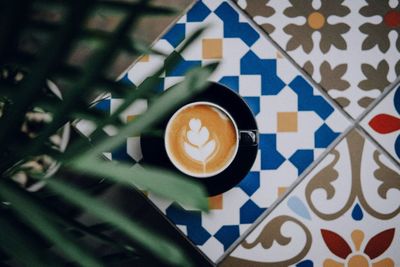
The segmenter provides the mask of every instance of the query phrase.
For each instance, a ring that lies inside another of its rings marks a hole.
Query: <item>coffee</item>
[[[233,160],[236,154],[238,147],[238,131],[235,123],[228,113],[218,106],[208,102],[195,102],[187,105],[178,110],[171,118],[168,123],[165,136],[165,145],[168,156],[174,165],[180,170],[189,175],[197,177],[207,177],[215,175],[225,170]]]

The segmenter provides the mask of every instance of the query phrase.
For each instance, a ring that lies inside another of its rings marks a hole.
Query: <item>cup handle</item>
[[[259,141],[258,130],[240,130],[239,132],[240,136],[239,143],[240,146],[257,146]]]

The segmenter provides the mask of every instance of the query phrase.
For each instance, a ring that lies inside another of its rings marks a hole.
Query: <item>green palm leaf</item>
[[[92,267],[103,266],[103,264],[97,260],[95,256],[86,249],[78,244],[72,237],[63,232],[59,225],[55,224],[47,210],[42,206],[38,205],[28,193],[18,188],[14,185],[3,180],[0,184],[0,197],[4,200],[8,201],[16,211],[19,217],[29,224],[47,239],[55,245],[66,255],[77,262],[82,266],[87,267]],[[1,234],[4,235],[5,231]]]
[[[191,264],[185,256],[176,246],[169,242],[161,239],[159,236],[151,232],[145,228],[123,216],[114,209],[108,207],[104,204],[95,199],[88,197],[85,193],[62,182],[53,179],[48,181],[51,189],[75,205],[84,209],[89,213],[94,215],[100,219],[111,224],[138,243],[157,257],[167,263],[179,266],[190,266]]]

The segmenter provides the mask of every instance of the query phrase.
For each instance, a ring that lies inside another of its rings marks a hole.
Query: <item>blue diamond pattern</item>
[[[127,85],[132,84],[133,84],[131,80],[129,78],[127,72],[119,81],[123,83],[124,84],[129,84]]]
[[[226,86],[231,89],[237,93],[239,92],[239,77],[237,76],[225,76],[219,80],[219,83]]]
[[[313,89],[309,83],[301,76],[297,76],[289,85],[292,89],[298,96],[298,105],[299,111],[313,111],[318,114],[321,118],[325,120],[331,115],[334,110],[332,106],[321,96],[317,96],[313,94]]]
[[[179,59],[179,64],[172,69],[171,68],[167,68],[166,71],[166,76],[168,77],[172,77],[176,76],[179,77],[184,76],[186,72],[192,68],[196,67],[201,66],[201,61],[197,61],[185,60],[182,56],[175,52],[171,54],[171,55],[169,58],[173,55],[177,55]],[[165,60],[168,61],[169,59]]]
[[[221,227],[219,231],[214,235],[215,238],[223,244],[224,248],[225,251],[239,236],[240,235],[239,228],[237,225],[227,225],[222,227]]]
[[[224,2],[215,10],[215,14],[219,16],[224,22],[224,38],[239,38],[245,43],[249,46],[253,45],[257,41],[260,36],[248,23],[239,22],[239,15],[228,3]]]
[[[211,12],[211,11],[203,2],[199,1],[188,11],[187,16],[187,22],[200,22],[207,18],[207,17]]]
[[[111,109],[111,99],[104,99],[95,104],[95,109],[97,109],[106,113],[109,114]]]
[[[241,188],[248,196],[250,196],[257,191],[260,186],[260,173],[258,172],[249,172],[245,178],[235,187],[237,187]]]
[[[269,170],[276,169],[285,161],[285,158],[277,151],[276,146],[276,134],[260,134],[259,139],[260,137],[259,145],[261,152],[261,168],[265,170]]]
[[[179,23],[175,25],[163,36],[163,39],[167,40],[173,47],[177,47],[184,39],[186,30],[185,29],[185,25]]]
[[[254,52],[250,50],[246,55],[242,57],[240,64],[241,74],[261,75],[261,87],[263,95],[276,95],[285,87],[285,83],[277,76],[276,69],[276,59],[260,59]]]
[[[266,210],[265,208],[261,208],[257,205],[250,199],[240,208],[240,223],[243,224],[249,224],[254,222],[262,213],[262,212]]]
[[[127,146],[125,142],[124,144],[115,149],[111,152],[112,156],[112,160],[113,160],[130,163],[135,162],[129,155],[127,152]]]
[[[259,114],[260,110],[260,98],[258,97],[243,97],[248,105],[255,116]]]
[[[298,175],[299,175],[312,163],[314,159],[313,150],[307,149],[299,149],[301,150],[297,150],[289,159],[290,162],[296,167],[298,171]]]
[[[181,207],[176,204],[168,207],[166,211],[166,214],[171,221],[178,225],[185,225],[187,228],[187,236],[192,240],[194,244],[198,245],[202,245],[209,239],[211,235],[202,227],[201,222],[202,221],[201,216],[201,211],[189,211],[185,210]]]
[[[316,148],[325,148],[335,140],[339,135],[339,133],[334,132],[329,126],[324,123],[325,124],[321,125],[319,129],[314,133],[315,145]]]

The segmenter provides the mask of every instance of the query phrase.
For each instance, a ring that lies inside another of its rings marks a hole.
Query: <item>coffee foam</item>
[[[190,142],[183,141],[184,150],[192,159],[200,161],[205,165],[208,159],[215,151],[216,147],[216,143],[214,139],[209,139],[210,135],[208,130],[206,126],[202,126],[201,120],[196,118],[192,118],[189,122],[190,129],[186,133],[186,138],[184,138]]]
[[[223,111],[213,104],[205,102],[198,102],[182,108],[177,112],[173,116],[168,124],[165,140],[166,149],[169,157],[175,166],[183,172],[196,177],[206,177],[215,175],[225,169],[232,161],[237,151],[238,143],[237,129],[232,119]]]

